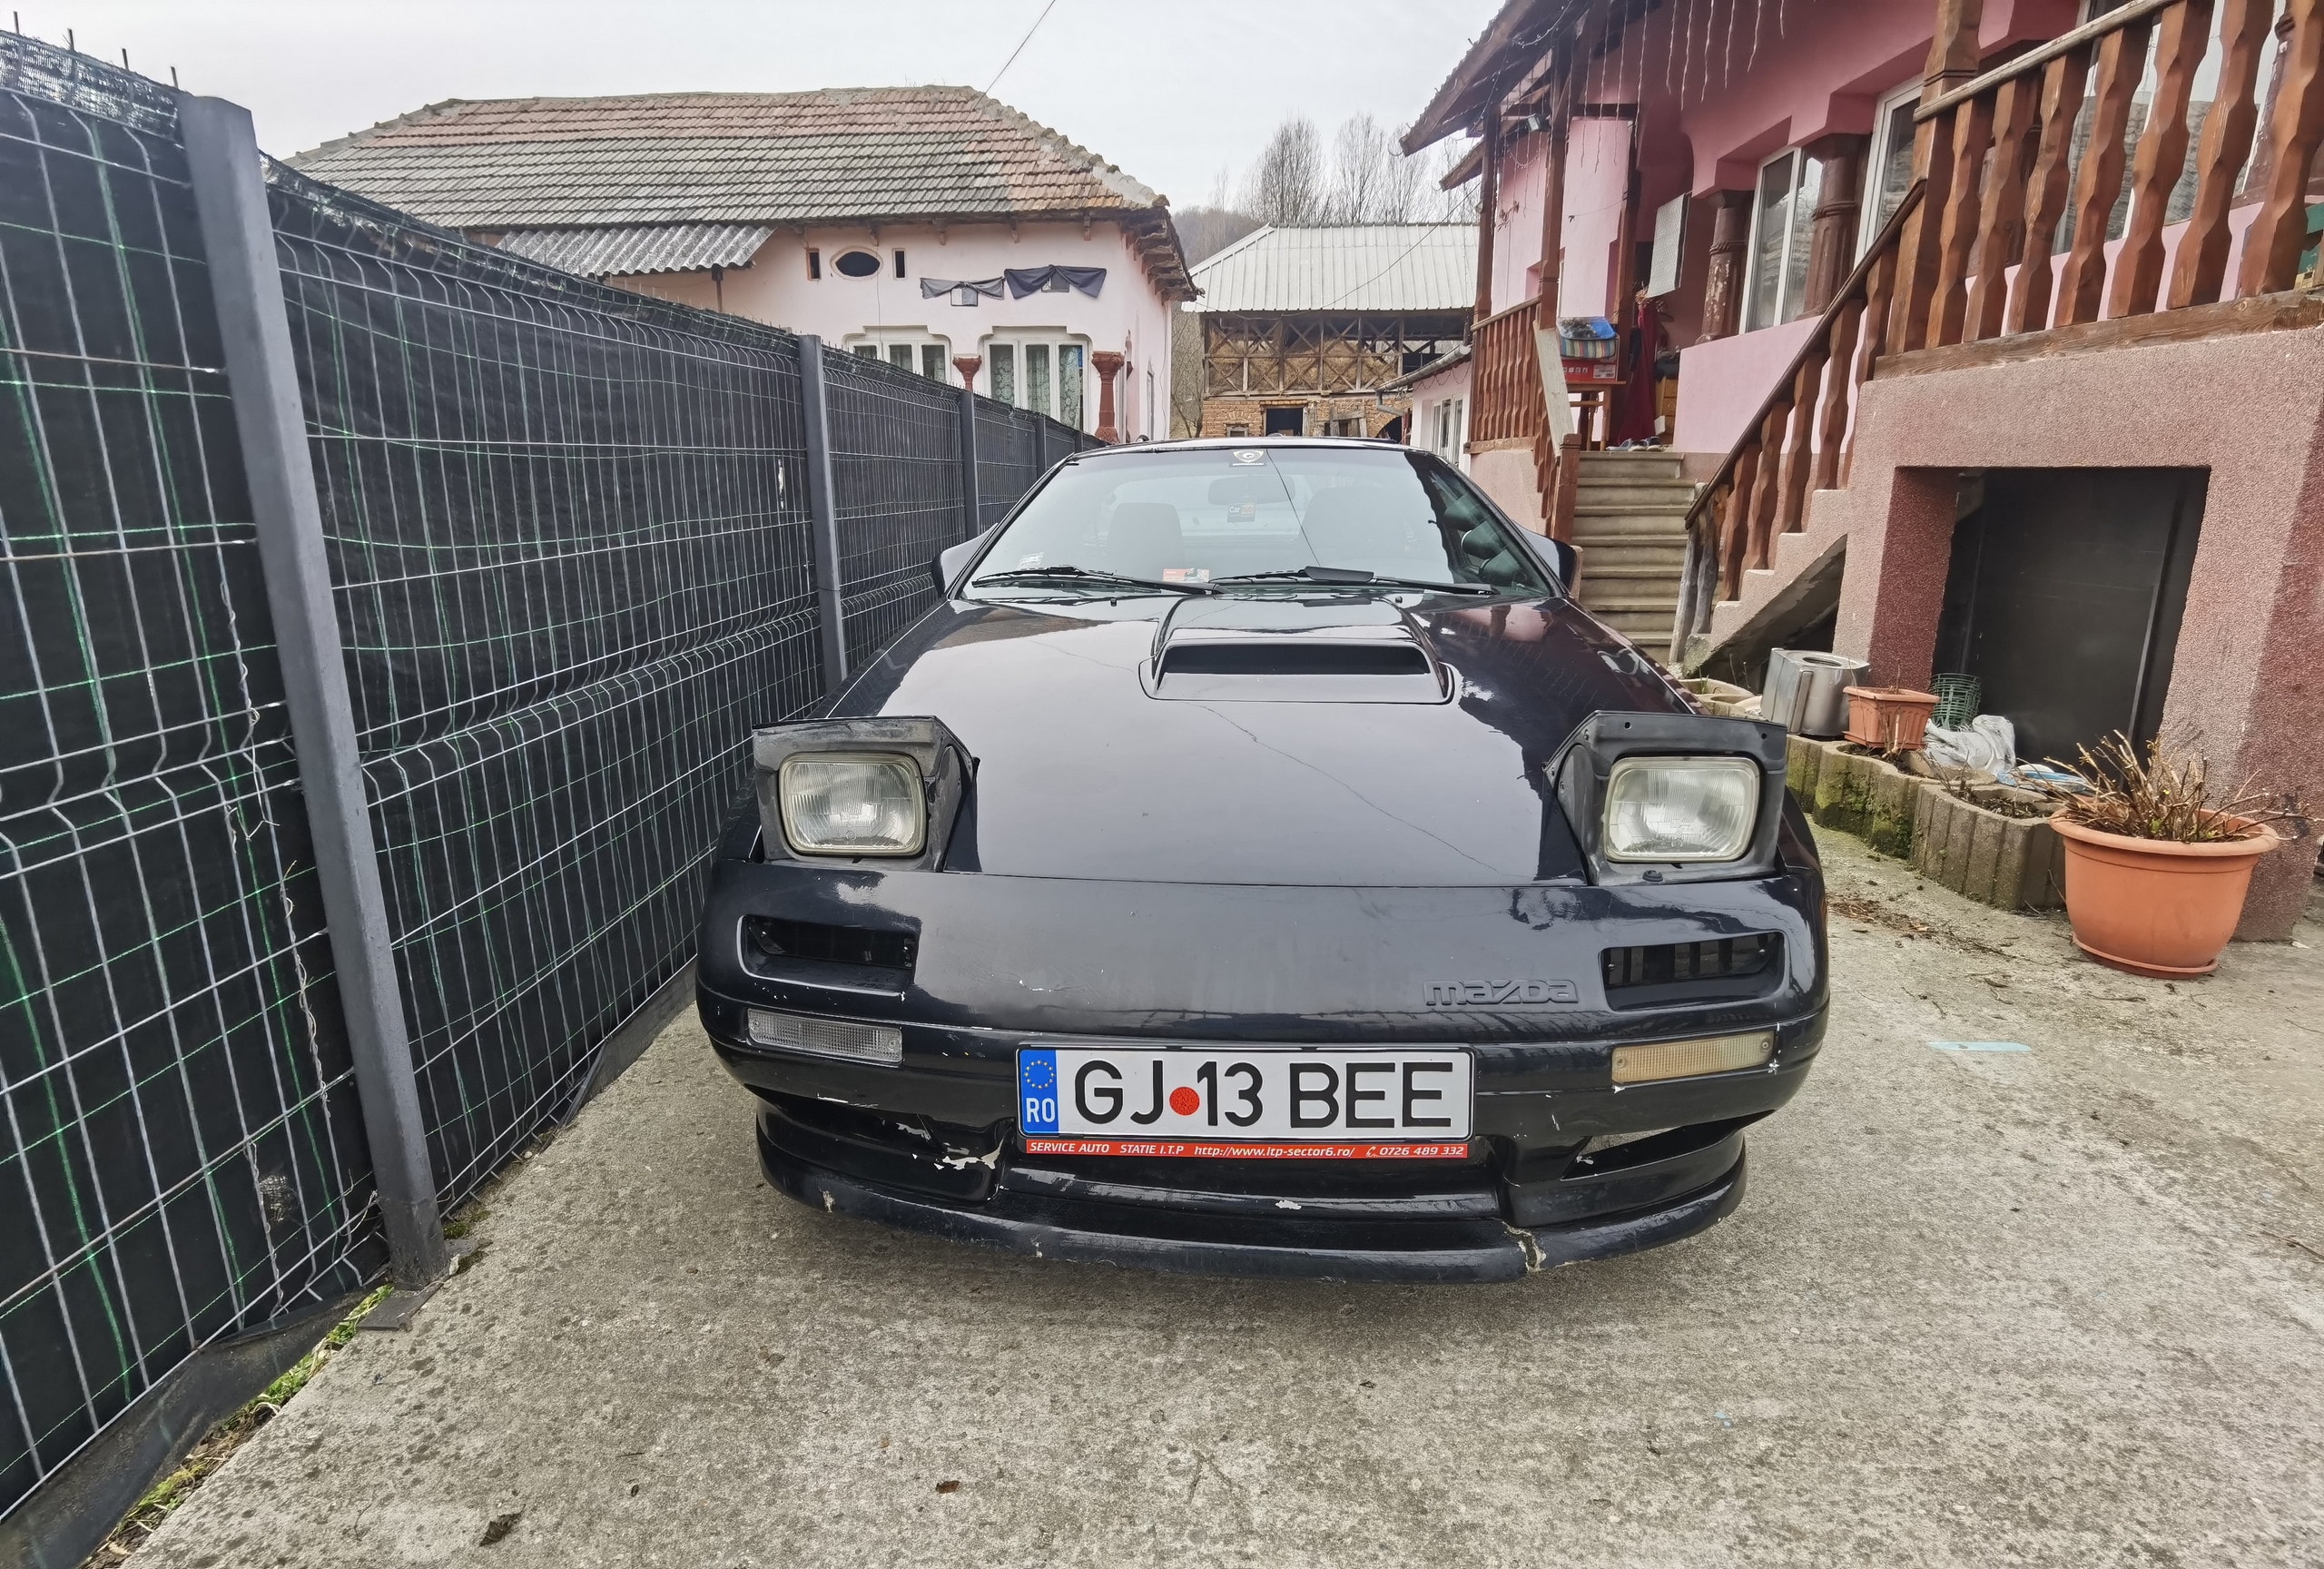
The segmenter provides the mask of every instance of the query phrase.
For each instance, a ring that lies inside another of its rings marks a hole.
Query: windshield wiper
[[[1055,579],[1095,585],[1129,586],[1159,590],[1209,595],[1218,591],[1207,583],[1194,581],[1169,581],[1136,577],[1066,564],[1050,567],[1019,569],[986,574],[971,580],[970,587],[998,583],[1029,582]]]
[[[1216,586],[1275,581],[1304,581],[1336,587],[1388,587],[1472,595],[1489,595],[1501,591],[1490,585],[1431,581],[1384,576],[1362,569],[1311,565],[1300,568],[1234,576],[1212,580]]]

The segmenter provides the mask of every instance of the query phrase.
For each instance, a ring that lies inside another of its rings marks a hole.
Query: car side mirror
[[[1554,577],[1561,590],[1570,594],[1573,591],[1580,567],[1580,551],[1571,545],[1519,526],[1515,529],[1541,567]]]
[[[930,565],[939,594],[948,593],[953,583],[966,569],[994,530],[989,529],[967,540],[949,548],[940,553]]]

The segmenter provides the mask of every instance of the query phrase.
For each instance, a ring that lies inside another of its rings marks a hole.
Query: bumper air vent
[[[743,953],[747,969],[771,979],[832,990],[901,993],[909,985],[917,958],[917,933],[881,930],[761,916],[745,916],[742,923]]]
[[[1617,1010],[1748,999],[1764,994],[1776,984],[1782,972],[1782,939],[1777,933],[1759,933],[1689,942],[1612,948],[1601,952],[1602,977],[1610,1007]]]

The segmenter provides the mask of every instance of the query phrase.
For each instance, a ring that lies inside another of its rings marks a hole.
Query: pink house
[[[1586,603],[1594,556],[1621,580],[1634,639],[1674,665],[1757,683],[1771,647],[1826,647],[1868,660],[1875,682],[1925,687],[1939,672],[1978,677],[1985,709],[2015,721],[2023,755],[2058,755],[2116,730],[2200,743],[2219,773],[2324,796],[2324,343],[2316,246],[2324,221],[2324,0],[1511,0],[1414,122],[1408,153],[1460,132],[1482,138],[1457,177],[1481,183],[1480,261],[1470,350],[1413,387],[1418,430],[1436,403],[1460,400],[1472,471],[1517,516],[1581,545]],[[2245,936],[2283,936],[2298,915],[2317,855],[2312,837],[2265,862],[2245,913]],[[1606,368],[1559,362],[1561,319],[1612,318],[1619,354]],[[1640,298],[1651,299],[1674,379],[1658,377]],[[1596,451],[1609,432],[1659,438],[1659,451]]]
[[[292,159],[301,172],[551,264],[649,294],[755,318],[958,384],[963,360],[975,360],[978,390],[1124,441],[1167,436],[1171,309],[1194,296],[1166,198],[1008,105],[965,87],[926,86],[766,94],[678,94],[604,98],[447,101]]]

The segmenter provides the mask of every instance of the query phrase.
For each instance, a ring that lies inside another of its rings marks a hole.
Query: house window
[[[811,248],[805,252],[807,274],[811,281],[820,280],[822,274],[822,261],[819,250]]]
[[[1911,185],[1915,134],[1914,115],[1922,93],[1921,84],[1915,80],[1883,98],[1876,111],[1872,144],[1868,153],[1857,252],[1861,255],[1893,216]]]
[[[1821,162],[1795,148],[1777,155],[1761,168],[1754,212],[1745,331],[1755,331],[1789,321],[1803,314],[1812,213],[1820,192]]]
[[[1247,424],[1228,424],[1225,429],[1225,435],[1228,438],[1247,437],[1250,432]]]
[[[850,336],[844,346],[858,356],[881,360],[943,383],[954,380],[949,370],[950,353],[950,341],[917,328],[893,329],[881,328]]]
[[[834,267],[843,276],[853,279],[863,279],[874,276],[881,270],[880,261],[872,252],[862,250],[851,250],[842,253],[835,259]]]
[[[1456,398],[1440,400],[1433,407],[1433,429],[1430,433],[1430,449],[1449,463],[1461,468],[1465,437],[1465,400]]]
[[[1087,340],[1062,335],[1032,333],[992,338],[984,343],[984,357],[990,369],[990,392],[997,400],[1046,414],[1075,429],[1086,429]]]
[[[893,251],[893,262],[894,276],[900,280],[907,277],[907,258],[905,250],[900,248]]]

